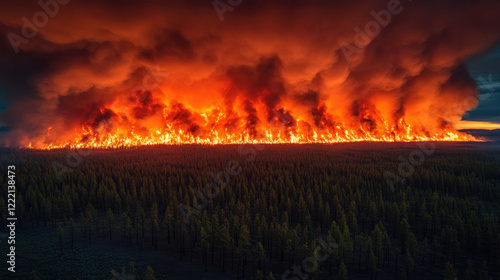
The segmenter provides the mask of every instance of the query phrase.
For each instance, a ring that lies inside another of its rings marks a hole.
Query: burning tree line
[[[500,262],[500,235],[497,213],[498,209],[500,168],[497,153],[465,150],[457,152],[438,148],[435,155],[404,182],[396,184],[394,193],[387,186],[382,173],[396,166],[397,155],[382,144],[378,146],[381,150],[368,150],[349,144],[342,146],[309,145],[296,147],[290,152],[290,146],[267,146],[256,161],[242,163],[242,173],[234,177],[225,189],[198,215],[190,215],[190,223],[186,224],[178,206],[183,203],[190,205],[196,191],[211,180],[209,173],[224,167],[226,162],[239,157],[234,146],[193,146],[140,148],[135,150],[95,151],[78,167],[58,181],[50,163],[67,155],[64,150],[42,152],[26,150],[4,150],[0,157],[2,165],[8,162],[24,167],[18,178],[17,214],[23,228],[38,227],[64,227],[66,254],[70,254],[74,242],[95,243],[96,238],[140,250],[156,250],[176,254],[182,261],[200,263],[207,269],[236,274],[239,278],[252,279],[277,278],[307,257],[314,256],[318,237],[328,237],[338,244],[338,249],[309,276],[316,278],[338,275],[342,279],[364,275],[376,280],[394,276],[409,279],[425,276],[440,280],[444,269],[475,279],[490,279],[498,276],[498,270],[493,270]],[[6,197],[2,193],[0,203],[4,224]],[[77,222],[72,228],[69,220]]]

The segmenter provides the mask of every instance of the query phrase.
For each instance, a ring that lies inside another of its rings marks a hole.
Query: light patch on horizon
[[[470,129],[478,129],[491,130],[500,129],[500,123],[491,122],[473,121],[462,120],[455,124],[455,128],[459,130]]]

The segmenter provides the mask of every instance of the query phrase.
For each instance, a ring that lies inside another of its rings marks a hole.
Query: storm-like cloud
[[[426,126],[426,134],[450,125],[475,106],[470,97],[477,98],[476,83],[462,66],[465,61],[495,44],[500,38],[500,3],[496,1],[398,1],[394,0],[358,1],[244,1],[235,6],[236,1],[118,1],[42,0],[38,3],[15,1],[0,11],[0,73],[1,101],[9,104],[1,114],[0,121],[13,129],[1,141],[2,145],[23,146],[30,142],[40,145],[65,141],[83,126],[98,126],[102,118],[113,120],[111,126],[119,123],[145,129],[160,129],[167,123],[180,123],[194,136],[211,128],[202,126],[203,116],[196,112],[224,110],[227,114],[224,125],[229,130],[241,119],[254,136],[259,126],[277,122],[287,127],[295,127],[299,118],[309,126],[321,129],[334,128],[341,123],[376,132],[381,129],[381,121],[397,126],[401,118],[416,126]]]

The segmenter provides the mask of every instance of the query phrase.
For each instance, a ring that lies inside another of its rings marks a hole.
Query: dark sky
[[[467,62],[467,66],[471,74],[476,81],[481,90],[480,102],[478,106],[469,113],[468,115],[464,116],[464,120],[495,122],[500,123],[500,45],[476,57],[472,58]]]

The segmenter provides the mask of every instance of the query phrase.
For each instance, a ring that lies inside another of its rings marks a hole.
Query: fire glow
[[[30,143],[28,148],[54,149],[69,148],[124,148],[148,145],[157,145],[202,144],[207,145],[230,144],[278,144],[335,143],[368,141],[381,142],[444,141],[479,141],[472,136],[457,131],[450,126],[445,125],[437,131],[432,132],[426,129],[423,124],[417,125],[408,124],[402,116],[395,122],[389,122],[376,113],[375,109],[371,110],[364,104],[359,104],[358,114],[350,124],[326,114],[325,107],[315,108],[303,118],[297,117],[283,107],[271,111],[269,116],[256,110],[247,100],[241,104],[237,102],[230,112],[219,107],[213,107],[201,113],[189,110],[179,103],[167,105],[153,102],[150,92],[146,92],[147,97],[140,106],[119,110],[101,107],[97,116],[74,131],[74,138],[62,143],[34,146]],[[135,118],[157,111],[155,114],[163,121],[149,123],[149,127],[141,125]],[[47,130],[47,136],[50,136],[51,126]]]
[[[472,136],[458,131],[455,126],[466,113],[479,105],[478,86],[465,66],[469,59],[495,45],[500,38],[500,19],[500,1],[446,1],[437,5],[432,0],[408,1],[387,0],[337,1],[244,1],[231,12],[225,12],[223,23],[211,2],[188,0],[178,2],[147,0],[135,5],[89,0],[60,6],[60,11],[29,40],[16,44],[19,53],[15,53],[6,35],[28,29],[22,18],[33,14],[33,7],[21,1],[13,2],[9,11],[0,11],[0,32],[5,35],[0,43],[0,51],[9,53],[0,64],[0,92],[6,92],[5,109],[0,114],[0,123],[8,127],[8,131],[0,135],[0,146],[41,149],[74,148],[116,148],[149,145],[270,143],[332,143],[369,141],[400,142],[423,141],[479,141]],[[376,32],[369,28],[377,25]]]

